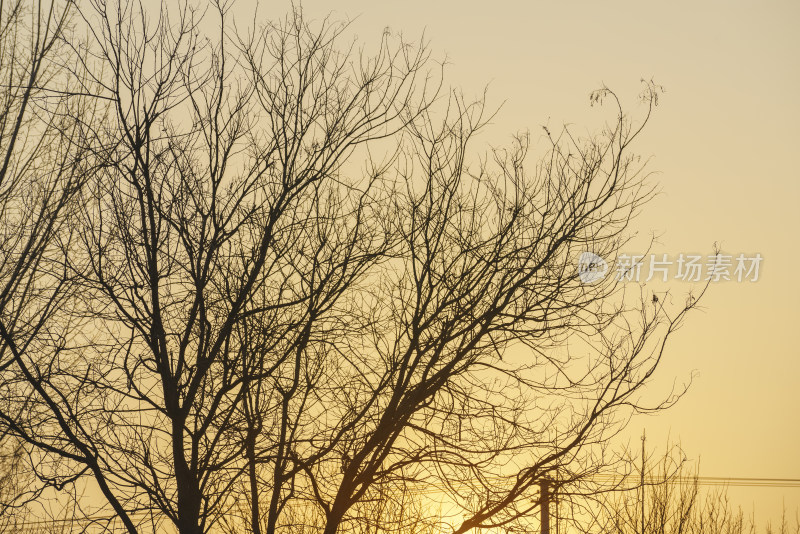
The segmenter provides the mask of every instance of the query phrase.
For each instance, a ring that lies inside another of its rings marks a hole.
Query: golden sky
[[[676,257],[681,253],[708,253],[717,241],[728,254],[761,254],[764,258],[757,283],[713,283],[702,312],[694,314],[675,338],[660,374],[660,386],[667,387],[697,372],[692,389],[672,411],[653,417],[635,419],[630,427],[631,440],[636,442],[644,426],[655,445],[668,435],[680,439],[689,457],[700,457],[703,476],[800,478],[800,352],[795,338],[800,320],[800,167],[795,161],[800,143],[800,3],[794,1],[689,1],[655,2],[642,0],[441,2],[415,0],[393,3],[353,0],[332,3],[306,0],[302,6],[309,17],[355,18],[351,30],[365,43],[375,43],[386,26],[414,40],[424,33],[436,58],[449,57],[448,83],[462,87],[466,95],[480,95],[488,82],[490,104],[503,106],[494,123],[477,141],[496,145],[508,142],[512,133],[529,128],[536,141],[543,125],[572,124],[579,134],[598,129],[604,115],[589,105],[588,93],[604,84],[615,90],[634,113],[640,78],[653,79],[666,89],[655,116],[635,150],[650,160],[663,193],[649,205],[635,224],[644,235],[654,231],[661,236],[653,251]],[[734,489],[729,495],[749,513],[755,506],[757,523],[776,516],[783,500],[789,509],[800,508],[800,489]],[[277,18],[291,8],[288,1],[263,3],[260,15]],[[674,295],[684,295],[692,285],[679,281],[669,284]],[[249,9],[251,0],[240,0],[236,8]]]

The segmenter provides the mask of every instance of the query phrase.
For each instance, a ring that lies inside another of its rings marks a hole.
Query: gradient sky
[[[487,144],[506,144],[514,132],[530,129],[535,141],[544,123],[554,127],[570,122],[579,133],[598,129],[604,114],[589,106],[588,93],[604,84],[615,90],[634,113],[641,78],[652,78],[667,89],[653,119],[635,151],[651,158],[649,166],[662,191],[635,223],[641,233],[657,232],[661,237],[652,251],[676,256],[680,253],[708,253],[717,241],[727,253],[762,254],[761,279],[755,283],[720,283],[712,286],[701,313],[695,313],[676,336],[661,371],[659,388],[697,373],[691,390],[673,410],[657,416],[635,419],[629,428],[632,443],[646,426],[651,444],[661,444],[668,434],[681,441],[688,456],[701,459],[701,473],[706,476],[800,478],[800,356],[796,340],[800,311],[800,166],[795,160],[800,142],[800,5],[798,1],[618,1],[444,2],[413,0],[382,5],[366,0],[344,0],[334,4],[308,0],[302,3],[308,18],[353,18],[352,32],[364,42],[375,43],[386,25],[414,40],[424,33],[436,58],[449,57],[448,83],[478,96],[489,83],[489,104],[503,106],[492,127],[477,140]],[[800,489],[733,489],[728,494],[760,523],[778,513],[783,501],[790,510],[800,508]],[[276,19],[291,8],[288,1],[263,3],[259,14]],[[686,282],[673,282],[671,292],[681,296],[691,288]],[[250,0],[241,0],[236,6],[249,10]]]

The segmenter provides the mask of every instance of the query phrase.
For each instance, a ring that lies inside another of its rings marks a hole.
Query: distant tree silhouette
[[[614,277],[585,285],[577,275],[577,257],[588,250],[611,262],[625,241],[631,218],[653,194],[629,145],[645,127],[660,89],[646,82],[642,118],[630,119],[608,88],[592,94],[592,103],[612,102],[614,120],[594,138],[578,139],[567,129],[546,135],[547,153],[531,164],[528,134],[482,158],[470,155],[473,138],[491,118],[482,99],[472,103],[443,86],[440,67],[423,46],[385,33],[371,54],[341,41],[346,25],[307,22],[297,8],[282,21],[242,30],[231,23],[231,5],[212,2],[200,9],[172,5],[150,12],[136,2],[95,1],[27,19],[23,3],[3,7],[3,43],[16,42],[22,30],[39,36],[29,66],[3,52],[5,109],[23,120],[3,123],[2,147],[10,163],[2,174],[1,417],[5,432],[19,440],[37,481],[28,488],[38,500],[69,493],[77,525],[115,531],[239,532],[314,531],[430,531],[413,496],[430,488],[442,489],[460,510],[448,527],[455,533],[491,527],[522,530],[538,510],[538,483],[546,476],[574,486],[576,497],[601,491],[588,478],[616,460],[603,447],[635,412],[664,409],[680,392],[650,407],[639,396],[660,363],[667,340],[698,300],[668,310],[670,299],[628,298]]]
[[[796,511],[794,517],[787,517],[785,509],[780,524],[773,526],[770,522],[760,529],[753,516],[747,517],[740,507],[734,507],[728,499],[726,487],[717,487],[704,491],[700,488],[699,465],[688,462],[681,447],[670,446],[663,456],[653,465],[646,466],[646,483],[644,487],[626,484],[627,488],[622,491],[608,493],[600,502],[594,522],[583,521],[584,532],[612,532],[622,534],[702,534],[754,534],[762,532],[769,534],[800,534],[800,516]],[[644,519],[641,512],[644,500]]]

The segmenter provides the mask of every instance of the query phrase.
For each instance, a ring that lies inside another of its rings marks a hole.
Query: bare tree
[[[60,209],[47,219],[69,231],[50,263],[34,262],[23,274],[43,285],[52,276],[66,288],[46,301],[62,335],[39,336],[35,351],[19,343],[20,327],[2,334],[17,366],[6,365],[8,389],[21,392],[4,405],[3,424],[23,442],[42,489],[71,491],[77,516],[99,528],[132,532],[171,529],[181,532],[298,530],[299,519],[314,532],[430,530],[410,497],[431,488],[444,489],[459,512],[448,521],[453,533],[492,527],[521,530],[537,512],[539,482],[555,478],[577,498],[599,491],[589,477],[615,461],[603,447],[635,412],[664,409],[680,392],[651,407],[639,398],[663,357],[666,341],[697,300],[669,308],[669,298],[630,297],[613,276],[590,286],[577,276],[576,259],[587,250],[614,262],[634,213],[653,195],[641,165],[629,151],[657,102],[659,87],[645,83],[642,116],[632,120],[608,88],[592,94],[593,103],[612,102],[613,118],[597,137],[579,140],[567,129],[547,137],[547,153],[531,165],[528,134],[482,158],[471,155],[472,140],[490,118],[482,101],[471,103],[441,87],[441,72],[424,47],[384,33],[374,53],[341,43],[345,25],[306,22],[298,8],[282,22],[236,31],[228,4],[213,1],[207,13],[182,4],[151,13],[138,3],[93,0],[79,10],[76,24],[90,34],[88,42],[65,38],[64,76],[79,86],[64,92],[67,105],[89,99],[97,107],[61,113],[82,129],[84,157],[65,160],[61,167],[87,180],[78,209]]]
[[[705,490],[700,487],[699,465],[688,461],[681,447],[672,446],[655,464],[645,468],[644,486],[638,484],[638,475],[619,484],[619,491],[610,492],[595,510],[594,521],[587,521],[588,514],[583,517],[584,532],[611,532],[627,534],[754,534],[761,531],[768,533],[776,531],[770,522],[762,529],[758,528],[754,516],[747,517],[741,508],[732,506],[727,494],[727,486],[718,486]],[[800,514],[792,521],[787,518],[785,510],[777,531],[784,534],[800,532]]]
[[[49,395],[47,382],[58,379],[54,370],[61,349],[70,341],[69,323],[53,319],[71,296],[66,258],[75,226],[75,209],[83,187],[92,172],[93,160],[87,152],[88,131],[85,118],[99,117],[97,101],[80,92],[86,81],[78,79],[63,66],[75,60],[66,44],[72,10],[72,2],[16,1],[0,3],[0,172],[0,410],[3,476],[0,494],[0,514],[6,528],[21,528],[22,524],[9,512],[23,510],[49,485],[59,485],[62,481],[38,477],[36,452],[51,445],[39,439],[33,430],[47,415],[48,407],[62,401]]]
[[[586,249],[612,257],[623,242],[620,237],[632,214],[648,195],[624,151],[638,132],[620,112],[616,123],[598,139],[582,142],[564,132],[540,165],[529,174],[525,170],[527,139],[521,138],[510,152],[498,152],[474,173],[466,166],[468,141],[482,123],[482,105],[465,106],[455,99],[441,128],[432,127],[429,117],[412,129],[414,142],[399,171],[404,189],[394,193],[398,215],[392,234],[401,236],[391,260],[381,267],[375,301],[360,333],[337,350],[341,362],[330,393],[315,395],[319,408],[308,413],[331,412],[330,405],[347,407],[332,427],[314,428],[303,444],[315,435],[332,436],[340,443],[323,445],[339,453],[298,452],[296,462],[305,472],[305,494],[324,511],[327,534],[332,534],[349,522],[348,509],[377,489],[402,492],[406,487],[449,487],[452,501],[464,508],[450,528],[459,533],[482,527],[526,528],[525,522],[538,506],[539,481],[551,476],[576,486],[607,462],[592,445],[605,444],[632,411],[646,410],[637,397],[660,361],[666,339],[693,304],[689,303],[670,318],[661,304],[644,304],[634,310],[612,298],[619,288],[612,281],[587,288],[575,274],[575,258]],[[515,345],[531,349],[525,358],[506,349]],[[647,102],[652,106],[655,89],[648,85]],[[586,486],[576,494],[596,491]]]
[[[47,364],[60,381],[45,384],[35,403],[48,417],[26,431],[26,440],[57,460],[45,463],[39,475],[62,487],[90,475],[113,513],[109,527],[119,522],[132,533],[141,524],[159,525],[166,518],[181,532],[207,531],[235,502],[231,488],[244,472],[246,444],[235,416],[258,383],[273,375],[286,360],[304,352],[310,338],[323,328],[319,316],[331,309],[339,294],[383,254],[385,231],[367,224],[377,218],[381,193],[371,193],[379,176],[368,176],[362,184],[338,181],[344,161],[361,145],[394,134],[427,105],[426,80],[417,80],[425,55],[385,41],[377,55],[350,72],[349,55],[336,53],[331,42],[341,28],[327,26],[313,34],[297,15],[271,30],[268,40],[232,41],[225,34],[225,10],[219,5],[220,39],[200,40],[193,10],[164,11],[153,21],[135,6],[98,3],[82,14],[95,39],[77,67],[95,75],[96,99],[111,103],[113,114],[92,132],[101,141],[91,146],[102,171],[88,188],[78,235],[84,254],[69,258],[70,274],[81,288],[64,313],[84,319],[74,344],[58,348],[64,356]],[[247,332],[274,345],[261,348],[261,362],[243,358],[237,340],[253,316],[274,320],[269,331]],[[275,70],[255,68],[271,55]],[[104,509],[85,509],[91,515],[103,514]]]

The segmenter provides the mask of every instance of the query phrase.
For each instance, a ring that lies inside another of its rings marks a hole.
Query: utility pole
[[[540,495],[541,517],[541,534],[550,534],[550,509],[549,511],[550,494],[549,490],[550,486],[550,480],[544,477],[540,482]]]
[[[646,457],[645,443],[646,439],[646,434],[644,428],[641,439],[642,443],[641,464],[640,482],[641,488],[641,498],[640,502],[641,508],[641,529],[640,534],[645,534],[645,479]]]
[[[555,528],[555,534],[560,534],[559,525],[559,496],[554,488],[552,501],[554,505],[555,511],[553,516],[553,520]]]

